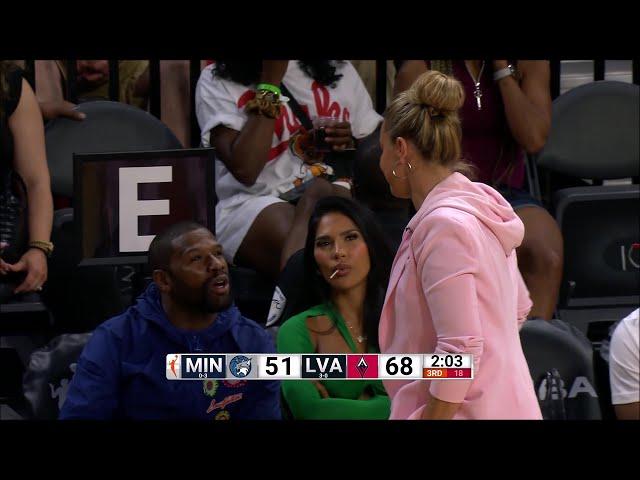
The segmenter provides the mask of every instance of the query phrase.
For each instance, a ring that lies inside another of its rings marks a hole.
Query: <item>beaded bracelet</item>
[[[269,118],[274,119],[279,116],[281,109],[281,103],[273,92],[265,90],[259,90],[253,100],[248,101],[245,107],[245,112],[250,113],[256,113],[261,114]]]

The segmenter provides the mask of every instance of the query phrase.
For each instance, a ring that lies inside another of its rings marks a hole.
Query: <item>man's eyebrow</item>
[[[197,250],[204,247],[202,247],[198,245],[188,247],[182,251],[182,255],[186,255],[192,251]],[[211,249],[215,250],[216,249],[222,249],[222,245],[216,242],[211,246]]]

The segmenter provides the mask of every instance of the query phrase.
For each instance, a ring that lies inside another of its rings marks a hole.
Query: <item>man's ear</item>
[[[168,293],[171,289],[171,280],[169,276],[166,271],[159,269],[155,269],[152,274],[152,278],[154,282],[162,293]]]

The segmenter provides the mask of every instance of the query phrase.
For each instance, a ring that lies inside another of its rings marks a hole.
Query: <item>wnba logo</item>
[[[166,379],[178,379],[182,378],[181,371],[181,358],[180,354],[170,354],[166,356]]]
[[[571,399],[575,398],[580,394],[585,394],[596,399],[598,396],[594,388],[587,377],[583,376],[576,376],[571,384],[571,388],[567,391],[565,382],[562,378],[558,378],[556,382],[549,383],[546,378],[543,378],[538,387],[538,397],[541,402],[546,399],[548,394],[550,399],[554,400],[563,399]]]

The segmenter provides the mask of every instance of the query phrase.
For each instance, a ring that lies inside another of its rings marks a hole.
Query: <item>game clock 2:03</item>
[[[432,354],[425,356],[426,363],[425,368],[457,368],[465,366],[464,358],[462,354]]]

